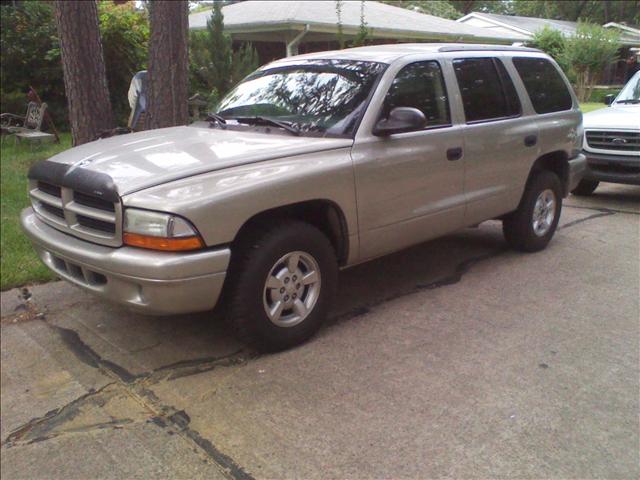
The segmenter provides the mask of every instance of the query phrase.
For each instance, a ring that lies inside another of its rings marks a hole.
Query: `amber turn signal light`
[[[157,237],[125,232],[123,235],[123,241],[126,245],[155,250],[168,251],[184,251],[200,249],[205,246],[202,240],[199,236],[180,237],[172,238]]]

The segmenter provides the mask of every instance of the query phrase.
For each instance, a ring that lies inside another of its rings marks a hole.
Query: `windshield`
[[[339,60],[315,60],[288,66],[279,67],[255,72],[244,80],[222,99],[218,106],[217,114],[230,121],[235,118],[260,117],[289,124],[301,132],[318,132],[322,134],[352,135],[365,109],[369,95],[378,77],[384,70],[386,65],[374,62]]]
[[[615,103],[640,103],[640,71],[631,78],[615,100]]]

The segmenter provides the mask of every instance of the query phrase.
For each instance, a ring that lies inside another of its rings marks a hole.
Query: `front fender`
[[[353,168],[349,147],[333,150],[295,156],[240,166],[194,176],[153,187],[124,196],[123,203],[125,207],[134,207],[174,213],[189,219],[196,227],[208,246],[221,245],[231,243],[244,223],[257,214],[275,208],[309,200],[328,200],[336,204],[343,212],[352,246],[357,244],[357,216]]]

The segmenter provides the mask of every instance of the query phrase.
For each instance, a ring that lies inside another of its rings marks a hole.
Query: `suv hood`
[[[593,111],[583,115],[583,124],[585,129],[621,129],[640,130],[640,105],[614,105],[613,106]]]
[[[118,194],[122,195],[196,174],[272,159],[352,146],[353,140],[348,138],[323,138],[303,136],[298,137],[287,134],[215,129],[202,122],[191,126],[172,127],[117,136],[88,143],[53,156],[47,161],[67,166],[69,172],[78,169],[107,175],[112,179]]]

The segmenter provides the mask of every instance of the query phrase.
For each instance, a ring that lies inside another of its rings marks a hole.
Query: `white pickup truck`
[[[583,179],[572,193],[578,195],[589,195],[593,193],[600,181],[627,184],[640,185],[640,72],[637,72],[628,82],[621,92],[616,96],[607,96],[604,101],[610,107],[598,110],[585,114],[583,118],[585,137],[583,152],[587,156],[588,168]]]

